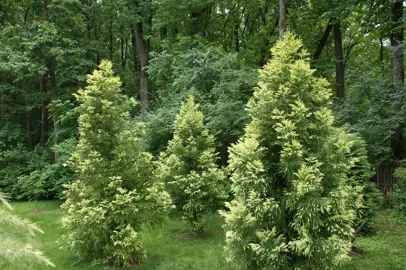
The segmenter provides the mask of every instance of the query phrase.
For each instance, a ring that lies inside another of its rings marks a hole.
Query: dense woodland
[[[169,214],[179,214],[190,226],[190,235],[204,237],[206,229],[205,216],[212,214],[222,215],[224,222],[226,254],[229,261],[244,269],[320,269],[337,268],[354,254],[353,238],[362,231],[368,232],[370,220],[382,204],[382,198],[371,179],[378,169],[397,166],[398,185],[394,187],[392,206],[404,213],[406,208],[405,130],[406,126],[406,109],[404,77],[404,46],[405,2],[397,0],[29,0],[0,0],[0,200],[5,202],[0,224],[20,224],[23,229],[42,232],[35,224],[21,220],[12,213],[6,199],[16,201],[63,200],[64,217],[61,224],[66,230],[60,241],[65,250],[80,261],[119,266],[137,265],[148,259],[139,232],[144,224],[157,224]],[[3,249],[22,244],[11,238],[0,249],[0,256],[11,257]],[[54,264],[41,253],[29,252],[49,266]],[[0,227],[0,236],[10,236],[10,232]]]

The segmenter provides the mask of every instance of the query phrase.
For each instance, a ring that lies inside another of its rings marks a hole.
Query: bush
[[[272,50],[273,59],[260,71],[260,80],[253,96],[248,103],[247,108],[251,121],[246,127],[244,136],[229,149],[230,154],[229,167],[231,172],[232,188],[235,199],[226,205],[230,210],[221,212],[225,219],[226,238],[228,257],[242,268],[257,269],[326,269],[336,267],[349,258],[348,253],[351,248],[354,230],[353,226],[357,210],[362,207],[361,184],[352,182],[350,174],[354,161],[350,150],[356,143],[346,129],[335,127],[332,112],[329,108],[331,104],[331,95],[328,83],[325,79],[314,77],[314,70],[310,69],[310,59],[301,42],[289,33]]]
[[[398,177],[398,184],[394,186],[393,199],[394,202],[396,203],[395,208],[398,211],[403,214],[406,214],[406,160],[402,160],[404,161],[401,161],[400,165],[395,171],[395,176]]]

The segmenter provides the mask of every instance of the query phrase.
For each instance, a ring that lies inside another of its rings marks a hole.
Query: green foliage
[[[34,151],[30,151],[21,145],[19,145],[13,149],[7,150],[0,153],[0,165],[2,169],[0,171],[0,187],[4,189],[12,198],[17,200],[51,198],[62,197],[63,185],[67,183],[72,179],[73,173],[70,167],[65,166],[76,146],[76,140],[72,138],[63,141],[57,146],[57,150],[60,155],[59,163],[50,164],[51,155],[50,150],[39,146],[34,149]]]
[[[384,81],[379,81],[380,79],[374,78],[373,74],[367,73],[358,77],[356,83],[351,84],[347,91],[345,99],[343,102],[337,104],[336,109],[336,113],[339,123],[349,123],[352,131],[359,133],[367,143],[366,147],[368,152],[368,156],[371,163],[377,166],[388,164],[402,156],[405,153],[397,153],[400,149],[395,145],[399,145],[399,132],[404,129],[405,125],[406,114],[405,107],[403,103],[404,87],[395,87]]]
[[[169,196],[163,189],[163,185],[154,180],[153,171],[152,156],[145,152],[141,138],[144,132],[141,124],[132,129],[129,123],[129,112],[135,101],[119,94],[121,83],[119,78],[113,76],[112,63],[103,60],[99,67],[93,74],[88,76],[88,85],[85,90],[79,90],[76,96],[81,104],[79,108],[79,140],[76,150],[72,156],[71,164],[76,174],[75,181],[68,185],[67,198],[62,207],[67,210],[67,214],[62,223],[69,231],[62,237],[62,244],[75,254],[79,260],[92,260],[99,263],[126,266],[145,260],[145,253],[141,244],[139,232],[141,224],[151,221],[157,213],[165,210],[169,204]]]
[[[22,219],[11,212],[13,209],[7,201],[7,197],[2,193],[0,191],[0,235],[1,239],[0,248],[0,266],[5,267],[8,263],[12,264],[18,261],[24,261],[32,263],[32,259],[37,263],[42,263],[49,266],[56,267],[48,258],[44,256],[42,252],[36,249],[25,239],[25,241],[20,241],[22,235],[28,234],[31,236],[35,236],[35,232],[44,233],[37,225],[26,219]]]
[[[362,205],[356,208],[356,216],[355,225],[360,226],[365,221],[363,228],[371,229],[371,219],[375,216],[377,211],[383,205],[383,196],[377,188],[375,183],[370,181],[374,173],[368,159],[365,141],[357,134],[349,134],[348,136],[352,146],[349,158],[351,159],[351,168],[348,174],[349,182],[354,188],[358,189],[358,193],[355,194],[354,200],[359,199],[360,194],[362,197]]]
[[[203,114],[199,109],[199,105],[195,104],[193,96],[189,96],[186,101],[182,103],[179,114],[176,117],[174,124],[174,138],[169,142],[167,152],[161,155],[160,160],[160,165],[158,171],[158,178],[166,182],[173,201],[182,213],[185,219],[189,220],[192,226],[194,233],[201,233],[203,229],[201,223],[201,219],[204,214],[211,213],[221,208],[228,194],[228,183],[223,172],[216,164],[217,155],[214,146],[214,139],[203,126]]]
[[[235,199],[226,205],[230,211],[224,211],[227,248],[229,258],[243,268],[266,269],[325,269],[337,267],[348,259],[356,211],[362,207],[362,197],[359,193],[363,186],[350,175],[358,154],[352,156],[352,147],[358,148],[352,136],[343,128],[335,127],[332,112],[329,108],[331,96],[327,80],[313,76],[314,70],[310,69],[308,54],[300,41],[288,32],[283,41],[279,41],[272,51],[273,58],[260,72],[260,82],[247,106],[247,111],[252,119],[246,128],[244,137],[230,148],[229,168],[231,172],[232,188]]]
[[[162,53],[154,53],[149,67],[150,77],[158,89],[155,108],[146,116],[148,139],[148,144],[152,152],[158,153],[172,136],[170,123],[174,121],[181,100],[186,96],[191,93],[201,105],[201,109],[205,116],[206,126],[216,138],[216,147],[224,164],[227,158],[227,147],[241,136],[247,117],[244,107],[251,92],[252,87],[257,83],[257,70],[246,63],[235,53],[226,53],[220,49],[203,43],[202,41],[184,38],[167,47]]]
[[[395,208],[396,209],[401,213],[406,214],[406,161],[404,160],[400,162],[400,166],[396,169],[394,174],[398,179],[398,184],[394,186],[393,199],[394,202],[396,203]]]
[[[45,187],[45,180],[42,176],[41,172],[37,170],[36,170],[27,175],[19,177],[19,184],[21,192],[19,196],[23,197],[27,197],[29,200],[33,200],[37,201],[40,197],[46,193]]]

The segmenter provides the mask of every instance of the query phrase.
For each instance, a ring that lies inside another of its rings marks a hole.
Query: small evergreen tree
[[[11,212],[13,209],[7,201],[6,196],[0,192],[0,268],[7,267],[7,263],[13,264],[15,261],[19,262],[23,260],[35,260],[35,262],[39,262],[49,266],[56,267],[41,251],[34,249],[32,245],[29,243],[22,241],[21,238],[25,238],[27,232],[32,236],[34,236],[36,232],[44,233],[39,227],[28,220],[19,217]]]
[[[203,114],[199,109],[199,105],[195,104],[193,96],[189,96],[186,102],[182,102],[181,109],[174,122],[174,137],[169,143],[166,153],[161,155],[158,173],[160,179],[167,183],[168,189],[175,204],[180,210],[185,218],[190,222],[194,233],[197,234],[202,233],[203,227],[201,223],[201,218],[204,214],[214,212],[221,208],[227,196],[227,187],[228,183],[223,172],[216,164],[217,155],[214,146],[214,139],[203,126]]]
[[[364,230],[370,228],[372,217],[376,216],[376,211],[382,206],[383,200],[382,196],[375,183],[370,181],[370,180],[374,173],[368,160],[368,154],[366,148],[366,142],[357,134],[347,134],[349,143],[351,146],[351,152],[348,154],[351,161],[351,168],[348,173],[349,180],[349,184],[353,186],[357,191],[354,195],[354,201],[360,198],[361,202],[355,205],[356,216],[355,225],[359,230],[363,229]]]
[[[169,196],[163,189],[163,185],[154,181],[153,172],[152,156],[144,150],[141,138],[143,134],[143,127],[139,125],[134,129],[130,127],[128,110],[136,103],[133,99],[128,99],[120,94],[121,83],[118,77],[113,77],[112,64],[108,61],[102,61],[99,67],[93,74],[88,76],[88,85],[85,91],[79,90],[76,96],[80,103],[79,131],[80,137],[76,151],[72,156],[71,162],[76,173],[76,180],[67,186],[67,199],[62,207],[67,210],[67,214],[62,223],[69,231],[62,237],[62,244],[70,249],[81,260],[93,260],[101,263],[127,266],[142,261],[145,257],[140,238],[139,231],[142,223],[150,221],[154,214],[166,208],[169,204]]]
[[[323,269],[334,268],[347,259],[354,231],[353,224],[357,209],[362,208],[362,198],[358,192],[363,189],[350,179],[351,169],[355,166],[351,150],[355,142],[345,128],[334,127],[334,118],[330,109],[331,97],[328,83],[325,79],[314,77],[314,71],[310,67],[308,54],[300,42],[291,33],[287,33],[283,41],[279,41],[272,50],[273,59],[260,71],[259,84],[247,106],[247,110],[252,120],[247,126],[244,137],[229,149],[230,156],[229,165],[231,171],[232,189],[235,199],[226,205],[230,210],[221,214],[225,217],[227,249],[230,260],[250,269]]]

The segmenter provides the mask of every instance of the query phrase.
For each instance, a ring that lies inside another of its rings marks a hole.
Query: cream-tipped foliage
[[[145,258],[145,253],[141,243],[139,232],[141,224],[150,221],[158,213],[167,209],[170,204],[169,196],[164,190],[163,184],[154,182],[152,157],[149,153],[145,152],[141,137],[144,133],[143,126],[139,125],[133,129],[129,122],[129,110],[134,106],[135,101],[122,95],[120,89],[121,83],[119,78],[113,75],[112,64],[108,61],[102,61],[99,67],[93,74],[88,76],[88,85],[85,90],[79,90],[76,96],[80,103],[79,132],[80,136],[78,145],[71,162],[76,174],[76,180],[67,186],[67,199],[62,207],[68,211],[63,221],[63,225],[69,230],[61,240],[62,245],[69,249],[81,260],[97,261],[104,264],[112,264],[122,266],[138,263]]]
[[[202,229],[201,219],[204,214],[212,213],[221,208],[227,196],[228,182],[223,172],[216,164],[217,155],[215,152],[214,139],[203,126],[203,114],[199,109],[199,105],[195,104],[193,96],[189,96],[187,100],[182,103],[180,111],[175,120],[174,125],[174,138],[169,142],[167,152],[162,154],[160,158],[158,173],[158,178],[167,183],[168,189],[175,204],[182,213],[185,219],[190,222],[195,233],[200,233]]]
[[[34,236],[36,232],[44,233],[37,225],[25,219],[22,219],[11,212],[13,210],[3,193],[0,192],[0,268],[8,263],[11,264],[18,262],[24,261],[28,264],[27,269],[35,263],[42,263],[49,266],[56,267],[41,251],[34,249],[31,244],[21,240],[26,238],[25,234],[28,232],[31,236]]]
[[[363,199],[359,192],[363,189],[362,185],[352,182],[351,171],[358,161],[350,152],[357,140],[343,128],[334,127],[334,118],[330,109],[331,97],[329,85],[325,79],[314,76],[314,71],[310,67],[310,59],[300,40],[288,32],[283,41],[279,41],[272,50],[273,57],[260,72],[260,82],[247,106],[251,121],[246,128],[245,135],[229,149],[230,156],[229,169],[233,172],[231,177],[234,200],[227,204],[229,211],[224,211],[226,235],[228,258],[243,268],[256,269],[326,269],[338,267],[342,262],[348,259],[351,243],[355,214],[362,206]]]

